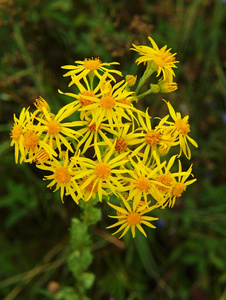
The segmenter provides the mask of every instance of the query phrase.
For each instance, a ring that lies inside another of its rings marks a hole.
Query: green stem
[[[95,75],[93,71],[91,71],[88,75],[88,76],[90,80],[90,86],[92,92],[93,90],[93,83]]]
[[[157,71],[158,67],[155,65],[153,61],[149,61],[148,63],[147,61],[147,66],[145,71],[143,75],[140,79],[134,95],[137,95],[139,91],[144,84],[147,80],[153,73]]]
[[[137,96],[136,96],[138,100],[139,100],[149,94],[152,93],[151,89],[150,89],[145,92]]]

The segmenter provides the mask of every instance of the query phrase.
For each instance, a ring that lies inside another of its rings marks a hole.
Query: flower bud
[[[160,92],[160,88],[158,84],[150,84],[151,92],[152,93],[159,93]]]
[[[50,111],[50,107],[48,103],[47,103],[45,99],[40,96],[39,97],[39,98],[35,100],[35,102],[33,103],[40,112],[43,112],[43,108],[44,106],[46,110],[49,111]]]
[[[158,83],[159,89],[160,87],[160,92],[163,93],[169,93],[174,91],[178,89],[178,87],[177,83],[173,82],[169,82],[161,80]]]
[[[136,82],[137,76],[131,75],[126,75],[126,78],[125,78],[128,85],[130,87],[134,86]]]

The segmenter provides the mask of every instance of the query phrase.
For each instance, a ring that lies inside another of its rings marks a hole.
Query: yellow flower
[[[90,115],[93,111],[93,104],[95,104],[95,101],[99,102],[102,95],[110,90],[110,84],[107,85],[106,82],[107,74],[104,74],[100,79],[97,85],[93,88],[86,78],[85,80],[84,78],[84,84],[81,83],[79,79],[75,76],[73,74],[72,79],[73,83],[76,85],[79,90],[79,94],[69,93],[65,93],[60,90],[57,91],[61,94],[63,94],[76,99],[70,105],[74,106],[74,110],[76,111],[80,110],[80,119],[83,120],[85,115]],[[82,112],[81,108],[83,108]]]
[[[135,235],[135,228],[137,227],[142,234],[146,237],[148,237],[147,236],[143,228],[142,229],[142,224],[147,226],[151,228],[155,228],[157,227],[150,223],[152,221],[159,220],[156,217],[144,216],[145,213],[149,212],[158,207],[157,205],[154,205],[150,207],[149,208],[147,202],[143,205],[139,205],[139,203],[135,204],[133,202],[133,206],[131,209],[130,203],[125,200],[122,198],[125,208],[114,205],[108,202],[109,205],[117,211],[117,216],[109,216],[109,217],[118,219],[119,221],[112,225],[107,227],[108,228],[112,228],[118,226],[120,226],[118,230],[117,231],[113,233],[113,235],[123,230],[122,234],[119,238],[123,237],[127,232],[130,228],[131,230],[132,236],[134,239]]]
[[[155,183],[153,187],[152,194],[152,195],[155,199],[157,201],[158,205],[161,205],[164,209],[164,203],[166,203],[169,197],[171,197],[172,192],[174,187],[177,182],[176,177],[179,177],[188,175],[188,172],[182,172],[181,168],[180,167],[178,172],[173,172],[169,170],[173,167],[177,155],[172,156],[169,160],[167,164],[163,165],[160,162],[160,158],[156,155],[155,154],[155,159],[157,166],[164,166],[160,168],[158,168],[158,172],[156,173],[154,177]]]
[[[140,133],[134,133],[137,131],[132,130],[130,133],[129,130],[132,124],[122,124],[124,125],[120,128],[119,128],[118,132],[114,138],[115,142],[115,150],[117,154],[120,153],[127,151],[125,152],[130,152],[132,151],[131,147],[132,147],[135,145],[140,144]]]
[[[80,188],[82,190],[88,186],[92,181],[93,185],[93,189],[96,185],[98,188],[98,197],[100,202],[104,193],[106,196],[106,189],[117,195],[119,191],[120,192],[124,190],[124,189],[117,175],[128,172],[127,170],[120,168],[119,170],[119,166],[123,166],[129,159],[124,159],[127,154],[128,153],[124,153],[112,159],[111,160],[112,153],[113,155],[114,147],[105,155],[102,160],[101,154],[99,148],[96,149],[97,160],[95,161],[88,158],[82,157],[78,155],[72,158],[73,162],[80,167],[78,169],[74,179],[83,179],[88,177],[88,179],[84,181]],[[91,190],[89,195],[86,199],[86,201],[93,195]]]
[[[166,162],[162,162],[164,163],[157,165],[159,166],[153,164],[150,168],[146,165],[146,161],[141,161],[138,157],[136,163],[130,156],[130,162],[133,169],[134,170],[129,170],[129,176],[125,177],[126,176],[122,176],[123,181],[128,184],[125,186],[125,190],[129,193],[127,200],[133,200],[134,205],[136,206],[140,201],[143,198],[146,203],[148,202],[148,196],[150,195],[155,198],[156,193],[153,194],[153,188],[155,188],[155,183],[158,183],[157,182],[154,178],[158,175],[156,175],[161,169],[164,166]]]
[[[15,162],[18,163],[19,153],[20,151],[24,157],[23,133],[24,129],[25,128],[27,123],[30,118],[29,108],[25,109],[26,108],[23,108],[18,119],[14,113],[14,123],[13,127],[11,131],[11,135],[10,136],[12,140],[10,144],[10,146],[15,146]]]
[[[158,146],[164,145],[166,144],[171,145],[171,142],[169,141],[169,137],[164,134],[163,135],[166,126],[162,125],[167,121],[168,116],[164,117],[165,118],[161,119],[158,125],[155,129],[152,129],[151,121],[151,117],[148,115],[148,111],[146,111],[145,118],[145,122],[143,119],[141,114],[138,114],[138,119],[141,127],[143,131],[140,135],[140,143],[141,145],[136,148],[132,153],[132,156],[138,155],[141,156],[140,152],[144,147],[144,153],[141,155],[143,156],[145,161],[153,156],[153,152],[157,152]]]
[[[168,126],[167,130],[171,132],[171,133],[174,137],[176,143],[176,139],[178,139],[178,143],[180,146],[180,150],[179,157],[182,153],[182,151],[189,160],[191,157],[191,152],[187,142],[187,140],[192,143],[195,147],[198,147],[197,143],[190,137],[189,138],[188,134],[190,131],[190,125],[188,122],[189,117],[188,115],[183,118],[182,118],[180,113],[178,112],[176,113],[171,104],[168,102],[164,100],[166,103],[168,107],[171,116],[174,121],[175,122],[171,122],[167,121],[165,122],[171,126]]]
[[[43,140],[45,142],[49,141],[48,142],[48,143],[52,148],[56,144],[57,148],[61,153],[61,144],[64,144],[69,151],[74,152],[70,144],[64,136],[74,139],[79,135],[76,130],[71,129],[70,127],[82,126],[84,124],[80,121],[77,121],[62,123],[63,120],[68,117],[74,113],[75,109],[71,104],[70,104],[63,106],[55,116],[51,113],[47,111],[46,107],[41,108],[43,109],[43,117],[41,118],[38,117],[36,118],[42,125],[38,127],[41,133],[46,132],[45,136]]]
[[[64,77],[69,76],[76,75],[78,80],[87,78],[87,75],[96,76],[100,79],[101,79],[101,74],[99,73],[107,73],[107,78],[108,76],[111,80],[115,81],[115,79],[111,74],[111,73],[116,74],[122,77],[122,73],[120,71],[116,70],[107,69],[106,66],[116,65],[120,64],[116,62],[108,63],[102,63],[100,59],[98,58],[93,58],[91,59],[86,59],[83,61],[75,61],[76,65],[77,66],[71,65],[67,65],[60,67],[68,70],[72,70],[63,75]],[[73,79],[69,85],[69,86],[73,84]]]
[[[168,205],[169,207],[173,207],[177,198],[181,197],[182,193],[186,190],[187,186],[195,182],[198,179],[192,179],[188,181],[186,181],[189,176],[191,175],[194,176],[191,174],[192,170],[192,164],[190,167],[186,172],[182,172],[182,166],[180,160],[178,160],[179,167],[178,172],[178,178],[177,180],[174,178],[171,189],[170,190],[165,196],[163,201],[161,204],[161,206],[165,207]]]
[[[104,86],[104,90],[100,98],[93,98],[92,101],[95,102],[88,107],[92,110],[92,122],[95,122],[97,127],[101,124],[106,117],[108,123],[113,130],[114,125],[120,126],[122,117],[123,118],[130,120],[126,110],[133,110],[133,107],[130,101],[133,97],[132,94],[134,93],[126,90],[125,88],[127,84],[123,80],[118,83],[116,83],[112,88],[109,82],[106,82],[106,85]],[[86,107],[78,109],[81,111],[85,111]]]
[[[171,75],[171,76],[175,76],[173,69],[173,68],[177,68],[175,64],[179,61],[175,61],[175,57],[176,53],[173,54],[169,51],[172,49],[167,49],[166,50],[167,46],[163,46],[160,50],[157,45],[151,37],[148,37],[152,45],[152,48],[147,46],[137,46],[133,44],[134,48],[130,48],[135,51],[136,51],[141,55],[136,61],[138,64],[147,62],[152,63],[157,72],[157,76],[159,76],[162,72],[163,78],[164,80]]]
[[[58,159],[53,158],[53,160],[46,161],[45,164],[35,165],[39,168],[43,170],[53,172],[51,173],[53,174],[44,176],[44,180],[52,180],[47,186],[47,187],[52,188],[52,186],[56,185],[54,192],[60,189],[60,192],[62,203],[64,194],[71,195],[74,201],[78,204],[77,198],[74,192],[74,189],[76,189],[77,193],[81,193],[79,188],[76,182],[73,178],[74,170],[73,172],[74,163],[70,161],[69,162],[68,152],[67,150],[64,154],[63,160],[61,161],[56,160]]]
[[[16,164],[18,161],[19,153],[21,154],[20,163],[24,162],[32,162],[37,152],[41,149],[43,149],[49,153],[49,157],[56,156],[56,152],[46,142],[42,140],[40,131],[38,125],[34,125],[35,114],[29,113],[28,110],[23,109],[18,120],[14,114],[15,123],[11,133],[12,143],[11,141],[11,146],[15,145],[15,158]]]

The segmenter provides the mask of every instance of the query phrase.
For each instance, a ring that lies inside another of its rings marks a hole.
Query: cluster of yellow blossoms
[[[134,238],[136,226],[146,236],[142,224],[155,228],[151,222],[159,219],[146,214],[158,208],[173,207],[177,198],[181,196],[187,186],[193,183],[196,179],[187,180],[192,174],[192,165],[187,171],[183,171],[179,157],[183,154],[190,160],[191,154],[188,142],[197,147],[196,142],[189,136],[190,128],[187,115],[183,119],[180,113],[175,111],[171,104],[165,100],[164,104],[168,106],[169,114],[161,118],[151,118],[147,112],[143,112],[135,108],[133,104],[146,95],[159,92],[168,93],[177,89],[177,85],[173,80],[176,61],[174,56],[166,46],[159,49],[153,39],[149,38],[153,47],[133,45],[132,50],[137,51],[140,55],[136,62],[146,64],[146,69],[139,81],[135,90],[131,90],[136,84],[136,76],[127,75],[124,80],[116,81],[115,77],[122,77],[121,72],[110,68],[118,63],[102,63],[98,58],[86,59],[82,61],[75,61],[76,65],[68,65],[61,67],[68,70],[64,76],[69,76],[71,80],[68,86],[73,88],[73,92],[58,92],[67,96],[71,101],[60,109],[57,114],[53,113],[48,103],[41,97],[34,102],[36,109],[33,113],[28,109],[23,108],[19,117],[14,116],[14,124],[11,134],[11,146],[15,146],[15,161],[35,163],[37,167],[51,173],[43,178],[50,181],[48,188],[55,186],[55,191],[60,189],[61,199],[66,195],[70,195],[76,203],[98,197],[99,201],[106,199],[111,207],[116,210],[116,215],[109,217],[116,218],[117,222],[107,228],[119,226],[117,232],[122,231],[121,237],[130,229]],[[149,85],[149,89],[142,93],[138,93],[153,73],[157,73],[158,83]],[[178,154],[170,155],[170,148],[175,148]],[[117,196],[120,205],[116,206],[114,202]],[[74,119],[79,114],[79,120]]]

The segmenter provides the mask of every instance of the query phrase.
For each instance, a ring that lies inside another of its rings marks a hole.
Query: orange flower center
[[[118,137],[116,140],[115,149],[117,151],[122,152],[120,151],[125,151],[127,147],[127,143],[125,139],[123,138]]]
[[[190,125],[187,123],[189,122],[183,119],[179,119],[175,121],[175,126],[178,131],[182,134],[185,135],[189,132],[190,132]]]
[[[93,59],[85,59],[84,61],[84,65],[83,63],[84,68],[92,71],[97,70],[98,70],[101,64],[101,60],[100,62],[99,58],[94,58],[96,59],[91,58]]]
[[[95,168],[94,173],[97,177],[101,179],[105,179],[110,175],[111,171],[110,165],[109,164],[104,162],[100,162],[99,164],[98,162]]]
[[[157,179],[157,181],[165,185],[167,187],[165,187],[158,185],[156,186],[160,191],[167,192],[171,186],[172,178],[170,175],[165,174],[161,174]]]
[[[95,122],[90,125],[91,121],[90,120],[87,126],[88,128],[91,132],[98,132],[100,128],[100,124],[97,129],[96,124]]]
[[[95,97],[95,93],[91,91],[85,91],[79,94],[79,101],[82,106],[86,106],[94,103],[94,102],[86,98],[89,97]]]
[[[89,192],[93,191],[93,193],[97,192],[98,188],[98,183],[95,184],[95,185],[94,187],[95,180],[94,178],[85,188],[85,191]],[[88,177],[84,178],[81,182],[81,186],[86,180],[87,182]]]
[[[47,125],[48,129],[48,133],[52,135],[55,135],[59,133],[60,131],[60,123],[54,120],[51,120]]]
[[[148,131],[145,136],[145,139],[146,143],[150,145],[151,146],[153,146],[159,144],[160,140],[160,133],[156,131],[152,130],[150,131]]]
[[[181,197],[181,194],[185,191],[186,187],[187,186],[183,183],[178,182],[174,187],[172,192],[174,196],[179,197]]]
[[[24,147],[28,149],[34,150],[38,145],[39,141],[39,139],[36,133],[32,131],[27,132],[24,136]]]
[[[141,217],[138,213],[134,212],[130,212],[127,217],[127,222],[130,226],[139,224],[141,220]]]
[[[57,168],[55,172],[55,178],[56,182],[61,184],[65,184],[69,182],[70,182],[71,175],[70,174],[67,168],[62,166],[62,167]]]
[[[112,109],[115,105],[116,102],[114,97],[110,95],[106,95],[102,97],[100,101],[100,103],[102,107],[102,108],[107,109]]]
[[[11,136],[13,140],[18,141],[22,133],[22,127],[19,125],[15,124],[12,130],[12,136]]]
[[[139,191],[144,192],[145,192],[150,188],[151,184],[150,180],[148,178],[144,177],[141,177],[137,179],[136,182],[136,186]]]

